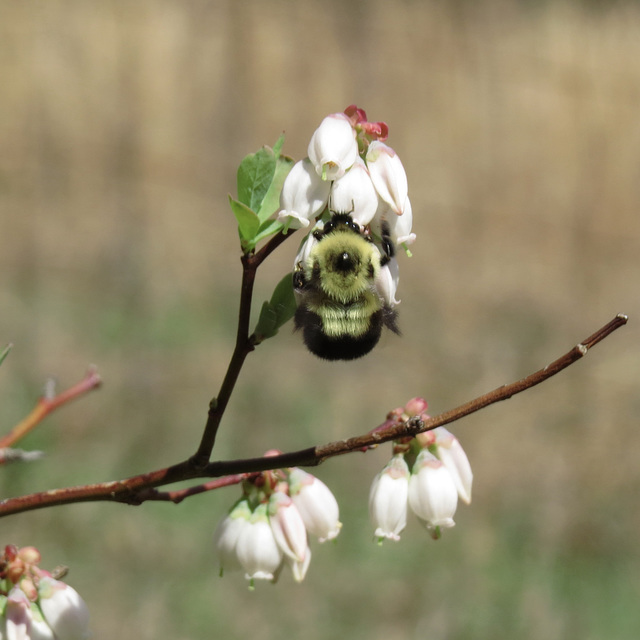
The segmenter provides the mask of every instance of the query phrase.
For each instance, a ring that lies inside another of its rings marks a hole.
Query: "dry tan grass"
[[[311,621],[310,639],[349,633],[351,637],[501,637],[490,621],[467,627],[448,598],[461,597],[471,610],[487,608],[517,621],[509,628],[523,638],[561,638],[582,625],[583,637],[596,638],[598,625],[554,604],[552,589],[523,571],[514,604],[482,577],[504,544],[504,532],[522,527],[537,563],[554,568],[564,556],[637,564],[638,426],[640,234],[640,6],[621,2],[600,10],[569,3],[459,2],[328,4],[305,2],[4,2],[0,7],[0,306],[0,339],[17,343],[1,374],[4,423],[17,419],[48,374],[70,385],[90,360],[98,363],[107,383],[103,391],[60,414],[35,442],[51,449],[38,471],[6,481],[4,494],[116,477],[172,462],[193,451],[208,400],[219,384],[230,349],[239,273],[233,221],[226,205],[240,158],[287,130],[286,151],[300,158],[320,117],[354,102],[391,126],[391,140],[408,170],[418,240],[413,258],[402,263],[401,340],[391,337],[365,362],[344,366],[315,362],[286,329],[252,356],[220,438],[218,456],[256,454],[268,447],[292,448],[362,432],[411,395],[426,395],[435,413],[538,368],[621,311],[631,315],[631,324],[554,382],[458,424],[455,430],[471,453],[477,476],[475,503],[453,535],[459,574],[427,567],[442,586],[426,585],[411,556],[430,543],[415,536],[404,547],[362,552],[366,524],[352,521],[341,550],[321,550],[307,586],[282,585],[249,601],[253,614],[236,621],[229,612],[248,605],[245,589],[228,576],[222,586],[188,568],[209,563],[209,531],[232,494],[174,509],[129,510],[89,505],[16,518],[1,526],[14,542],[47,547],[56,562],[68,562],[93,603],[97,637],[209,637],[212,628],[229,637],[271,638],[282,629],[272,611],[286,611],[293,633]],[[360,506],[368,478],[385,458],[383,452],[328,465],[325,480],[337,475],[347,523]],[[262,297],[289,267],[294,246],[272,259],[258,285]],[[195,583],[178,607],[170,606],[174,581]],[[387,579],[397,594],[391,602],[372,587]],[[90,565],[92,557],[105,581],[95,585]],[[171,518],[197,521],[187,531]],[[296,611],[285,610],[282,595],[296,602]],[[111,625],[112,615],[124,620],[125,632]],[[371,618],[371,606],[390,615]],[[349,613],[368,617],[355,626]]]

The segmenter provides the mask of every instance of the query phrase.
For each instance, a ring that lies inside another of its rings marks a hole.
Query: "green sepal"
[[[292,274],[288,273],[281,280],[275,288],[270,301],[265,301],[262,307],[257,325],[253,335],[254,339],[254,344],[258,344],[264,340],[275,336],[280,328],[293,317],[296,309],[296,303],[293,289]]]
[[[3,361],[4,361],[11,349],[13,345],[9,342],[0,353],[0,365],[1,365]]]

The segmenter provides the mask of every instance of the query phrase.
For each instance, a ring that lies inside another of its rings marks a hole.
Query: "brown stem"
[[[243,273],[241,289],[239,314],[235,348],[224,379],[217,397],[210,402],[207,420],[198,450],[191,458],[189,463],[194,469],[199,470],[203,469],[209,461],[214,445],[219,426],[247,355],[255,348],[253,341],[249,335],[250,317],[253,288],[257,269],[264,260],[293,233],[280,233],[272,237],[256,254],[246,254],[242,256]]]
[[[505,385],[424,422],[414,419],[404,422],[392,422],[389,428],[374,431],[364,435],[280,455],[250,459],[213,462],[198,470],[188,461],[163,469],[123,480],[54,490],[0,501],[0,517],[25,511],[62,504],[102,500],[139,504],[150,499],[170,499],[171,494],[181,499],[209,489],[188,488],[181,495],[169,493],[150,492],[149,489],[192,478],[232,476],[231,480],[223,478],[219,486],[236,483],[238,475],[292,466],[317,466],[327,458],[355,451],[362,451],[384,442],[419,433],[450,423],[492,404],[509,398],[547,380],[583,357],[589,350],[627,322],[627,316],[620,314],[593,334],[547,366],[521,380]]]

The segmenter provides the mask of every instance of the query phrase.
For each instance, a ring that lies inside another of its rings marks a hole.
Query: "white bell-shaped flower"
[[[394,456],[381,472],[376,475],[371,487],[369,497],[369,511],[372,522],[376,528],[374,534],[379,540],[388,539],[395,541],[400,540],[400,534],[406,525],[407,515],[407,504],[410,472],[403,455],[399,454]]]
[[[409,484],[409,506],[428,529],[452,527],[455,523],[453,519],[457,506],[458,494],[453,478],[443,463],[425,448],[418,455],[414,464]]]
[[[307,534],[304,522],[291,497],[282,492],[277,491],[270,495],[268,510],[270,523],[276,542],[285,555],[293,561],[300,563],[304,562],[308,548],[307,541]]]
[[[238,559],[245,572],[245,577],[250,580],[259,579],[273,580],[275,573],[282,562],[283,554],[276,541],[268,519],[266,504],[260,504],[254,511],[248,524],[242,530],[237,541],[236,548]]]
[[[317,245],[318,241],[311,232],[307,236],[302,244],[294,261],[294,267],[300,264],[305,265],[313,249]],[[324,225],[321,221],[318,221],[313,229],[322,229]]]
[[[304,559],[301,561],[295,561],[285,556],[285,560],[290,567],[292,572],[293,577],[296,582],[301,582],[303,581],[307,571],[310,564],[311,556],[311,552],[308,545],[304,555]]]
[[[8,593],[4,607],[4,616],[0,616],[0,622],[5,622],[5,634],[0,637],[10,639],[30,639],[31,623],[32,619],[29,600],[20,587],[16,585]]]
[[[375,282],[376,291],[389,307],[393,307],[400,303],[395,296],[399,282],[399,269],[397,260],[393,257],[388,263],[381,268]]]
[[[285,179],[280,197],[280,209],[277,219],[292,228],[305,228],[309,226],[310,221],[324,209],[328,201],[331,184],[322,180],[309,159],[305,158],[294,165]]]
[[[289,476],[289,491],[294,503],[301,515],[308,533],[318,537],[320,543],[334,538],[338,535],[342,525],[339,519],[339,507],[334,495],[324,483],[314,476],[298,468],[293,468]]]
[[[247,527],[251,516],[251,511],[247,500],[243,499],[236,504],[228,515],[221,520],[214,533],[214,546],[218,559],[221,574],[225,571],[231,571],[238,570],[242,568],[237,556],[236,547],[241,532],[246,525]]]
[[[414,243],[416,239],[416,234],[412,232],[412,225],[413,219],[411,202],[409,198],[407,197],[402,215],[396,216],[390,216],[388,220],[389,220],[392,237],[394,238],[397,245],[409,245]]]
[[[402,215],[405,209],[408,195],[408,186],[407,177],[403,165],[395,151],[383,142],[373,141],[369,146],[366,156],[366,163],[373,183],[381,199],[387,203],[397,215]]]
[[[31,609],[31,628],[29,636],[30,640],[60,640],[62,636],[56,636],[51,628],[47,623],[40,609],[32,602]]]
[[[333,183],[330,196],[330,210],[336,212],[351,213],[352,219],[363,227],[369,224],[374,217],[378,208],[379,198],[363,159],[358,157],[351,168],[340,178]]]
[[[89,612],[86,604],[77,591],[65,583],[46,576],[41,578],[38,585],[39,601],[40,608],[47,623],[54,633],[55,637],[66,640],[83,640],[90,637],[89,626]]]
[[[436,455],[448,470],[455,484],[459,498],[467,504],[470,504],[472,487],[473,475],[468,458],[460,443],[456,437],[444,427],[437,427],[433,432],[435,439]]]
[[[342,177],[355,161],[358,155],[358,147],[356,139],[356,133],[349,118],[343,113],[336,113],[325,117],[312,136],[308,149],[308,156],[322,180],[331,181]]]

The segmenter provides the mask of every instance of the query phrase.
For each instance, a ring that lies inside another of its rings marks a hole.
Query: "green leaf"
[[[254,211],[244,204],[236,200],[229,196],[229,200],[231,208],[238,223],[238,228],[243,248],[247,245],[251,244],[260,227],[260,220]]]
[[[254,246],[262,240],[278,233],[284,228],[284,224],[276,220],[267,219],[260,227],[257,233],[254,238]]]
[[[285,140],[283,133],[276,142],[273,150],[266,146],[257,152],[246,156],[241,163],[237,173],[238,191],[238,200],[230,198],[230,203],[238,224],[243,251],[248,252],[253,250],[259,242],[281,231],[284,225],[270,218],[278,211],[281,191],[285,180],[295,161],[289,157],[280,154]]]
[[[259,211],[264,198],[272,182],[276,170],[277,158],[272,149],[265,146],[257,152],[245,157],[238,168],[237,177],[238,200],[254,211]]]
[[[293,317],[296,309],[296,303],[293,291],[292,275],[289,273],[283,277],[274,290],[271,300],[263,303],[260,315],[254,334],[254,343],[258,344],[264,340],[275,336],[280,328]]]
[[[284,133],[282,133],[276,142],[273,148],[273,152],[278,159],[280,156],[281,150],[284,144],[285,138],[285,137]]]
[[[279,156],[277,160],[273,178],[269,188],[265,194],[259,210],[256,210],[261,221],[265,221],[276,212],[280,209],[280,196],[284,182],[294,164],[293,159],[287,156]]]
[[[0,365],[1,365],[3,361],[4,361],[11,349],[13,345],[9,342],[0,353]]]
[[[276,309],[278,321],[278,327],[280,327],[293,317],[297,306],[294,294],[293,285],[293,278],[291,273],[287,273],[281,280],[276,287],[269,303]]]
[[[258,322],[254,334],[254,344],[259,344],[264,340],[274,336],[277,332],[276,323],[277,325],[277,317],[276,312],[269,302],[265,301],[262,306]]]

